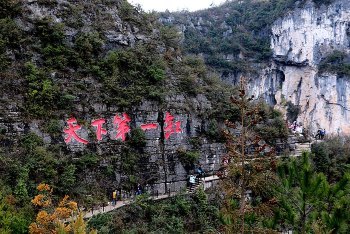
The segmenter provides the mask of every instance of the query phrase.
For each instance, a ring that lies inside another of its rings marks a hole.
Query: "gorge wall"
[[[260,75],[258,79],[252,80],[252,88],[254,95],[273,96],[275,107],[286,112],[288,101],[300,107],[300,113],[297,120],[314,133],[320,128],[325,128],[328,133],[337,134],[350,134],[349,109],[350,94],[349,89],[350,81],[348,75],[334,72],[320,71],[319,67],[322,60],[336,51],[341,51],[349,55],[350,41],[350,1],[336,1],[328,6],[316,6],[312,2],[308,2],[300,8],[296,9],[274,23],[272,27],[271,46],[273,53],[273,62]]]
[[[183,34],[185,50],[189,53],[194,53],[204,57],[208,65],[221,74],[221,79],[228,83],[236,85],[241,76],[248,78],[248,90],[258,98],[262,98],[270,104],[287,114],[288,105],[294,105],[295,109],[300,108],[297,121],[313,134],[320,128],[325,128],[328,133],[337,134],[350,134],[349,113],[349,72],[341,72],[341,65],[335,69],[321,69],[322,64],[335,58],[334,54],[342,54],[346,61],[342,64],[344,69],[349,66],[350,2],[345,0],[323,1],[314,1],[310,0],[298,1],[278,1],[273,3],[269,1],[256,1],[228,2],[218,7],[193,13],[187,12],[168,14],[164,13],[159,20],[165,24],[176,25]],[[270,54],[266,48],[267,44],[270,48]]]
[[[228,107],[219,107],[228,103],[231,89],[210,76],[201,60],[183,56],[178,49],[178,37],[176,32],[162,28],[154,16],[146,14],[123,0],[107,1],[6,1],[0,4],[0,10],[5,9],[4,14],[0,15],[0,36],[6,42],[0,46],[0,76],[2,80],[0,87],[0,170],[3,176],[2,181],[10,186],[15,193],[20,189],[24,200],[34,196],[36,185],[43,182],[54,185],[56,193],[68,193],[84,203],[89,202],[100,204],[110,199],[111,191],[116,189],[132,192],[138,183],[151,193],[159,192],[178,191],[186,187],[188,173],[200,165],[207,172],[216,171],[220,166],[225,149],[218,125],[224,121]],[[94,120],[102,120],[100,127],[101,139],[97,137],[98,127],[92,124]],[[141,124],[152,124],[149,130],[141,130]],[[119,137],[115,137],[122,128],[126,131]],[[74,128],[75,135],[69,135],[67,131]],[[116,123],[116,117],[120,117],[124,123]],[[77,136],[87,141],[78,141]]]

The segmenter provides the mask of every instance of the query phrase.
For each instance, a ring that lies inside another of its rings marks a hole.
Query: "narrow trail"
[[[121,201],[117,201],[115,205],[111,204],[108,205],[103,207],[99,207],[98,209],[92,209],[85,213],[84,218],[87,219],[99,214],[107,213],[120,208],[124,206],[129,205],[134,202],[135,202],[135,196],[134,198],[128,199]],[[197,180],[195,185],[191,188],[187,188],[185,192],[185,194],[189,194],[193,193],[200,187],[207,188],[211,187],[213,181],[216,181],[220,179],[217,175],[211,175],[213,176],[208,176]],[[320,140],[311,142],[303,143],[295,143],[295,147],[294,149],[289,156],[290,157],[300,157],[304,151],[311,151],[311,147],[312,143],[316,142],[320,142]],[[147,199],[152,200],[160,200],[168,198],[173,197],[179,194],[178,192],[171,192],[173,193],[164,194],[156,196],[151,196]],[[283,156],[281,156],[276,157],[279,158]]]
[[[311,144],[313,143],[309,142],[307,143],[298,143],[294,144],[296,145],[295,149],[290,156],[291,157],[297,157],[301,156],[304,151],[308,151],[307,152],[311,151]]]
[[[124,206],[128,205],[134,202],[135,200],[135,196],[133,199],[129,199],[121,201],[117,201],[115,205],[111,204],[108,205],[103,207],[99,207],[98,209],[89,210],[89,211],[85,213],[84,218],[87,219],[99,214],[107,213],[120,208]],[[211,175],[213,176],[208,176],[197,180],[195,185],[191,188],[187,188],[187,189],[184,194],[190,194],[200,187],[208,188],[210,187],[212,182],[215,181],[219,180],[219,177],[215,175]],[[147,199],[152,200],[160,200],[179,195],[179,192],[173,192],[171,193],[165,194],[157,196],[151,196]]]

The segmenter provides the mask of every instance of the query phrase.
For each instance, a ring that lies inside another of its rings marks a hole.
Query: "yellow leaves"
[[[36,196],[32,200],[31,202],[36,206],[45,207],[47,207],[51,205],[51,200],[48,196],[41,194],[40,194]]]
[[[76,202],[72,201],[70,201],[67,205],[71,210],[76,211],[78,210],[78,207]]]
[[[39,211],[38,215],[37,213],[37,219],[36,217],[37,222],[44,224],[46,224],[52,221],[52,219],[50,215],[45,211]]]
[[[67,201],[69,198],[68,194],[67,196],[66,194],[64,197],[60,202],[58,206],[61,207],[65,206],[67,202]]]
[[[45,184],[39,184],[37,188],[40,193],[32,200],[33,205],[43,208],[37,213],[36,221],[29,226],[29,234],[63,234],[72,232],[72,224],[65,224],[64,220],[71,219],[78,209],[77,203],[73,201],[69,200],[69,196],[67,194],[58,204],[55,208],[52,203],[52,190],[49,185]],[[78,232],[74,230],[74,233],[85,233],[86,225],[83,218],[81,214],[81,220],[77,220],[74,224],[76,223],[76,225],[80,231]]]
[[[30,223],[29,229],[29,233],[32,234],[42,234],[46,233],[44,229],[45,228],[39,227],[36,223],[32,223],[31,225]]]
[[[49,185],[45,184],[40,184],[37,186],[37,190],[40,192],[43,192],[34,197],[31,202],[36,206],[43,207],[47,207],[51,206],[52,202],[51,200],[51,196],[52,190]]]
[[[37,187],[37,190],[40,192],[44,191],[51,192],[52,192],[52,190],[48,184],[44,184],[40,183]]]
[[[69,197],[70,196],[66,195],[65,196],[61,201],[58,206],[61,207],[66,207],[73,211],[77,211],[77,203],[73,201],[69,201],[69,199],[68,201]]]
[[[54,215],[59,219],[65,219],[69,218],[72,214],[73,211],[71,209],[64,207],[58,207],[57,209],[56,207],[54,214],[52,215]]]

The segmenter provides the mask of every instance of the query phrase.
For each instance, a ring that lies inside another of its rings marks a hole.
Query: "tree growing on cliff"
[[[223,160],[222,186],[225,194],[225,204],[222,210],[225,233],[243,233],[248,229],[251,231],[264,231],[261,224],[264,216],[268,217],[273,215],[271,207],[276,203],[269,190],[275,179],[273,169],[275,165],[274,150],[270,147],[254,132],[254,128],[258,125],[261,119],[259,107],[253,104],[253,97],[248,97],[246,93],[244,80],[242,78],[238,97],[232,97],[231,102],[240,110],[240,122],[233,123],[227,120],[225,123],[227,127],[225,134],[227,141],[226,145],[228,150],[227,154]],[[251,192],[253,196],[251,198],[247,195]]]

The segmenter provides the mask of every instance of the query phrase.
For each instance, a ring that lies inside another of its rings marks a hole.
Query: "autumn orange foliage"
[[[77,203],[69,200],[69,196],[67,195],[60,201],[57,207],[54,206],[52,202],[52,193],[53,191],[49,185],[45,184],[38,184],[37,189],[40,193],[31,201],[34,206],[41,208],[36,217],[36,221],[29,226],[29,233],[34,234],[57,234],[59,229],[61,234],[63,230],[63,232],[68,233],[73,229],[70,223],[66,224],[65,220],[69,219],[76,215],[78,210]]]

